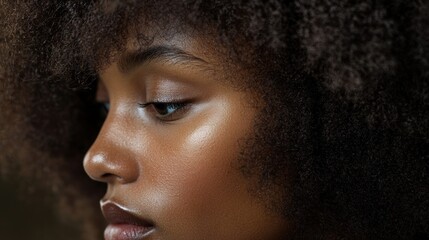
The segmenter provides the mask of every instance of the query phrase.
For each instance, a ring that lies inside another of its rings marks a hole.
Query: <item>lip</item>
[[[104,236],[105,240],[140,240],[144,239],[150,235],[154,230],[154,224],[147,220],[136,216],[136,215],[120,206],[114,203],[109,201],[105,202],[102,202],[101,205],[102,212],[108,224],[104,232]]]

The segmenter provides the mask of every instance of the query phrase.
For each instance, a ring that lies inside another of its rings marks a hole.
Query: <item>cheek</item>
[[[224,104],[220,105],[203,116],[171,131],[167,137],[176,141],[166,141],[158,151],[163,157],[157,157],[157,161],[151,175],[155,182],[159,205],[160,215],[164,223],[171,223],[171,226],[164,227],[178,231],[185,230],[189,233],[190,228],[196,231],[204,230],[204,238],[209,235],[206,229],[214,229],[218,225],[232,219],[229,215],[236,210],[239,202],[243,203],[243,198],[248,198],[246,183],[238,171],[233,168],[239,149],[239,140],[243,138],[252,125],[253,111],[244,111],[239,108]]]
[[[169,172],[170,180],[169,178],[166,185],[170,191],[174,191],[181,195],[180,199],[188,202],[191,201],[195,204],[199,202],[204,205],[215,199],[223,199],[222,195],[230,189],[235,189],[238,184],[238,174],[232,167],[232,163],[235,162],[238,151],[238,145],[237,140],[241,135],[231,129],[220,128],[214,125],[207,125],[199,128],[194,131],[185,139],[180,148],[171,158],[172,160],[169,165],[173,171]]]

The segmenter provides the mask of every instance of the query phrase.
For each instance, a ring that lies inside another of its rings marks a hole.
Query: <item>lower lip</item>
[[[106,227],[106,228],[104,232],[104,236],[105,240],[141,240],[147,237],[153,232],[154,228],[151,226],[142,226],[127,224],[111,224]]]

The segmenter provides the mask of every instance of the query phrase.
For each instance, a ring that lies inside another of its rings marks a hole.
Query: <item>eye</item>
[[[98,102],[97,105],[97,110],[99,115],[98,115],[103,122],[106,119],[110,109],[110,103],[106,102]]]
[[[100,102],[96,105],[98,105],[99,110],[103,115],[107,115],[110,109],[110,103],[108,102]]]
[[[102,103],[102,106],[105,112],[108,113],[110,109],[110,103],[106,102],[107,103]]]
[[[110,105],[108,92],[106,87],[102,80],[98,78],[96,91],[95,98],[96,102],[98,103],[98,107],[100,112],[103,119],[105,119],[110,109]]]
[[[141,107],[146,108],[148,112],[152,114],[158,119],[165,122],[170,121],[174,121],[180,119],[185,114],[189,107],[189,103],[183,102],[148,102],[150,103],[140,104]]]

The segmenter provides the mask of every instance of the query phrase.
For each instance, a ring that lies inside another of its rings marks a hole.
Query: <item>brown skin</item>
[[[107,101],[106,96],[109,95],[110,108],[107,118],[95,142],[86,155],[84,162],[85,170],[91,178],[108,184],[107,192],[102,202],[111,201],[141,217],[154,222],[155,230],[146,239],[180,240],[199,239],[284,239],[290,228],[288,221],[269,212],[248,190],[251,184],[236,168],[238,155],[241,148],[240,142],[252,131],[257,109],[247,103],[255,95],[232,88],[224,76],[236,76],[221,66],[226,60],[215,57],[215,52],[206,47],[212,43],[183,36],[156,40],[151,46],[165,45],[177,48],[194,56],[199,59],[183,59],[179,57],[163,56],[140,64],[126,71],[119,67],[121,61],[115,61],[100,72],[101,84],[98,93],[99,101]],[[150,104],[143,108],[141,104],[155,101],[168,102],[185,102],[181,109],[170,105],[170,115],[163,112],[166,105],[158,105]]]

